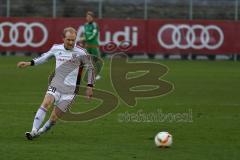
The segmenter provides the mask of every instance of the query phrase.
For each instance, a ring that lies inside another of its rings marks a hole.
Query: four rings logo
[[[41,23],[36,22],[32,23],[17,22],[17,23],[6,22],[2,22],[1,24],[0,22],[0,46],[7,47],[13,46],[22,47],[30,46],[33,47],[39,47],[46,43],[46,42],[48,38],[48,32],[45,26]]]
[[[159,29],[158,34],[158,40],[161,46],[167,49],[172,49],[176,48],[183,49],[190,49],[188,48],[197,49],[206,49],[213,50],[218,48],[223,44],[224,40],[224,35],[222,29],[215,25],[209,25],[205,26],[197,24],[193,25],[189,25],[183,24],[178,25],[166,24]]]

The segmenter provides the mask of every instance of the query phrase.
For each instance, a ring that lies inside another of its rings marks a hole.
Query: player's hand
[[[84,48],[86,43],[85,42],[85,38],[83,37],[82,36],[78,42],[78,44],[79,46]]]
[[[87,87],[86,92],[87,99],[90,100],[93,95],[93,87]]]
[[[79,39],[80,42],[85,42],[86,40],[86,38],[84,37],[80,37],[80,41]]]
[[[78,43],[78,44],[80,47],[85,48],[85,43],[81,42]]]
[[[18,62],[17,65],[18,68],[25,68],[31,65],[31,62]]]

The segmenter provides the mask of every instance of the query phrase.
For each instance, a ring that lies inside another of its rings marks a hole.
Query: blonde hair
[[[73,33],[77,35],[77,31],[72,27],[68,27],[64,28],[64,29],[62,34],[64,38],[67,32]]]

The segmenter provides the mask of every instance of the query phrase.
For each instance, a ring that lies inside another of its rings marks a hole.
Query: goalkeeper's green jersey
[[[98,41],[98,37],[99,31],[97,24],[95,22],[91,22],[89,23],[85,23],[84,26],[84,34],[87,46],[88,45],[98,46],[99,45]]]

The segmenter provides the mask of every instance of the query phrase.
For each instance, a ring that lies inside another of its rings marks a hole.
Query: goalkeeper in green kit
[[[101,70],[103,62],[102,61],[100,57],[99,42],[99,29],[97,24],[94,20],[94,14],[92,11],[88,11],[86,14],[86,21],[88,21],[84,24],[84,28],[82,34],[81,33],[79,42],[80,46],[86,49],[88,53],[92,55],[93,57],[93,62],[96,72],[96,80],[100,79],[101,77],[99,74]]]

